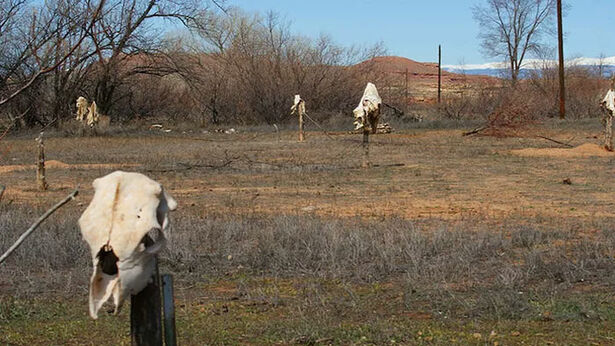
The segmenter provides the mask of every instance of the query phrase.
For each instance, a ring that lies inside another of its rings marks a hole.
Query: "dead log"
[[[390,127],[389,123],[380,123],[377,125],[376,134],[388,134],[392,132],[393,131],[391,125]],[[362,133],[362,129],[357,129],[359,130],[355,130],[348,132],[352,134],[357,134]]]

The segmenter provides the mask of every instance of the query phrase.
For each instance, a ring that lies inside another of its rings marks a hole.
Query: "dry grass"
[[[336,321],[365,322],[366,313],[375,322],[367,323],[381,342],[392,336],[383,331],[389,320],[408,315],[409,320],[458,321],[614,321],[615,314],[610,293],[615,285],[615,236],[613,218],[611,157],[518,157],[510,151],[526,147],[549,148],[551,143],[535,138],[463,138],[460,130],[410,129],[389,135],[373,136],[372,157],[377,167],[367,170],[360,169],[360,137],[335,132],[331,138],[315,132],[308,133],[306,143],[296,143],[294,133],[284,131],[280,142],[274,133],[190,134],[65,138],[49,138],[46,142],[47,158],[64,162],[48,169],[49,192],[38,193],[30,170],[0,170],[0,179],[8,188],[0,205],[0,248],[5,249],[46,208],[79,184],[83,190],[78,200],[53,216],[0,270],[0,320],[15,327],[23,317],[19,312],[26,299],[38,294],[53,299],[64,297],[85,307],[90,260],[75,223],[91,197],[90,181],[117,168],[141,171],[162,182],[180,203],[180,209],[174,214],[170,248],[162,255],[162,269],[176,274],[182,304],[214,304],[206,323],[214,323],[222,308],[214,291],[253,309],[262,306],[289,325],[284,331],[262,324],[272,339],[248,339],[259,342],[315,342],[333,332],[338,343],[359,342],[362,332],[335,329]],[[563,140],[575,136],[572,145],[598,140],[592,137],[600,132],[599,125],[559,124],[547,124],[537,131]],[[2,164],[29,165],[34,157],[33,140],[14,138],[0,142]],[[199,313],[186,308],[185,319]],[[184,325],[190,332],[199,325]],[[248,323],[242,313],[235,317]],[[568,177],[573,185],[561,184]],[[235,327],[241,335],[244,325]]]

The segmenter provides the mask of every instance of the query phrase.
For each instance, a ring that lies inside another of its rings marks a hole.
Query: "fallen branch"
[[[13,125],[12,124],[6,128],[4,132],[0,135],[0,140],[2,140],[7,134],[10,130]]]
[[[40,224],[45,220],[53,213],[62,206],[75,198],[78,194],[78,189],[75,189],[74,191],[61,201],[48,210],[27,230],[22,234],[19,238],[0,258],[0,264],[2,264],[23,242],[33,231],[37,229]]]
[[[481,127],[480,127],[468,132],[465,132],[461,135],[463,136],[467,136],[471,135],[476,134],[488,128],[488,126],[483,126]]]
[[[374,164],[373,167],[401,167],[405,166],[405,163],[394,163],[390,164]]]
[[[556,143],[567,147],[572,148],[573,146],[567,143],[566,143],[559,141],[543,136],[540,136],[539,134],[538,138],[540,138]]]
[[[405,114],[404,111],[401,110],[394,106],[390,105],[386,103],[383,103],[381,104],[389,108],[394,111],[396,115],[401,116],[403,116]]]

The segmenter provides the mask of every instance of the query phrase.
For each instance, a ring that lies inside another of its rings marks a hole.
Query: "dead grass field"
[[[374,168],[367,170],[359,168],[361,160],[360,136],[338,133],[328,137],[320,133],[309,133],[307,142],[297,143],[293,133],[284,133],[280,142],[273,133],[222,135],[72,138],[49,138],[46,143],[46,154],[51,163],[46,171],[52,191],[41,193],[36,191],[32,163],[36,154],[32,139],[5,140],[0,145],[0,179],[8,188],[3,199],[21,204],[49,204],[77,185],[81,186],[80,202],[85,205],[91,196],[91,180],[117,169],[143,172],[158,180],[180,200],[183,209],[202,216],[212,213],[236,214],[248,212],[270,214],[311,212],[325,216],[398,217],[407,218],[436,217],[456,219],[478,214],[494,217],[537,215],[580,218],[610,217],[615,204],[610,194],[615,185],[612,178],[615,155],[604,151],[574,155],[575,149],[559,149],[571,155],[520,155],[518,149],[535,148],[557,148],[558,146],[542,139],[520,138],[462,137],[461,130],[408,130],[400,133],[372,136],[371,155]],[[599,129],[572,131],[544,129],[541,133],[556,138],[575,138],[571,144],[598,143]],[[561,184],[564,178],[570,178],[572,185]]]
[[[0,205],[0,249],[5,249],[41,211],[80,185],[79,199],[60,212],[0,270],[0,342],[11,344],[44,344],[52,338],[59,344],[89,343],[78,331],[91,328],[96,344],[127,344],[127,311],[118,318],[106,316],[99,322],[88,321],[86,311],[89,260],[74,223],[92,196],[91,180],[117,169],[142,172],[161,182],[179,202],[173,228],[175,245],[163,256],[163,268],[178,277],[178,327],[182,344],[315,344],[384,343],[488,344],[545,343],[606,344],[615,343],[615,304],[611,294],[615,285],[614,169],[615,155],[584,144],[599,144],[600,128],[591,124],[556,123],[541,126],[531,132],[571,143],[583,150],[566,149],[534,136],[508,138],[462,137],[460,129],[411,129],[371,137],[372,169],[361,169],[360,135],[308,132],[306,142],[297,143],[295,133],[242,132],[234,135],[181,133],[69,138],[51,136],[46,142],[50,191],[38,193],[34,179],[35,142],[30,138],[11,138],[0,141],[0,184],[8,186]],[[27,249],[40,254],[45,264],[38,270],[37,260]],[[123,331],[106,339],[113,328]]]

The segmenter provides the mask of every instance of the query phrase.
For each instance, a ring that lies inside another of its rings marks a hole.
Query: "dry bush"
[[[462,120],[485,120],[503,100],[505,89],[503,88],[486,87],[460,91],[456,93],[446,94],[442,95],[442,103],[439,105],[435,104],[431,107],[436,109],[438,114],[443,118],[457,121]]]
[[[513,89],[511,92],[504,96],[502,101],[488,117],[488,133],[494,135],[505,136],[536,122],[538,118],[536,111],[535,104],[518,90]]]
[[[608,81],[601,77],[600,70],[579,66],[572,66],[567,69],[565,78],[566,86],[566,117],[573,119],[591,118],[599,116],[599,102],[608,88]],[[532,72],[525,83],[525,97],[530,97],[535,106],[539,116],[544,117],[559,117],[559,82],[557,69],[551,66],[546,66],[539,70]]]

